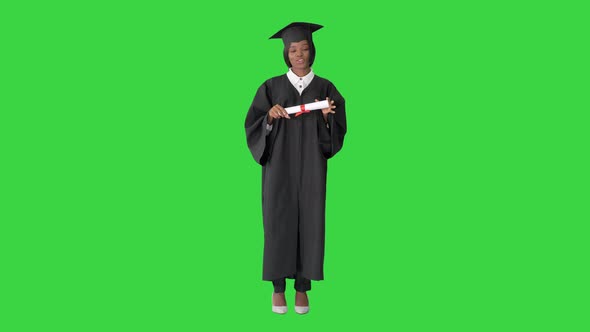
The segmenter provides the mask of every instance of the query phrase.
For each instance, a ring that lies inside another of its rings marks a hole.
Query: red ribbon
[[[305,105],[300,105],[300,107],[301,111],[295,114],[296,118],[298,116],[305,113],[309,113],[312,111],[305,109]]]

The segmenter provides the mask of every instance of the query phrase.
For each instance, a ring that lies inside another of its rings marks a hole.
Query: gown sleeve
[[[271,106],[268,83],[266,81],[258,90],[248,111],[245,121],[245,127],[247,143],[249,149],[256,162],[264,166],[268,159],[272,140],[272,132],[277,130],[270,130],[267,127],[267,113]]]
[[[334,85],[330,84],[328,88],[328,96],[332,101],[333,99],[336,106],[334,115],[333,113],[328,114],[328,126],[324,121],[323,116],[318,116],[318,127],[320,148],[325,158],[328,159],[332,157],[341,150],[347,129],[345,107],[345,101]]]

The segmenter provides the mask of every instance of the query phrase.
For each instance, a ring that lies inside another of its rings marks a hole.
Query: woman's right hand
[[[267,120],[268,120],[268,124],[272,124],[273,120],[276,119],[281,118],[285,118],[290,119],[289,115],[285,109],[280,105],[276,104],[268,111],[268,115]]]

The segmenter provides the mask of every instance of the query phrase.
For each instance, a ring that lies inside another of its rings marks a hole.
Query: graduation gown
[[[325,208],[327,161],[342,148],[346,129],[345,100],[331,82],[316,75],[300,96],[286,74],[269,79],[260,86],[248,111],[245,122],[247,144],[256,162],[262,165],[262,202],[264,235],[263,280],[273,280],[285,277],[292,278],[299,276],[312,280],[323,280],[323,273],[325,230]],[[267,130],[267,113],[273,105],[278,104],[284,107],[290,107],[325,99],[327,96],[336,104],[335,114],[328,114],[328,127],[323,118],[321,109],[297,116],[290,114],[291,119],[274,119],[272,131]]]

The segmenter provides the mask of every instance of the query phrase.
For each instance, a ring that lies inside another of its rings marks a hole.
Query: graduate
[[[287,73],[267,80],[259,87],[245,119],[245,130],[248,147],[255,161],[262,166],[262,200],[264,239],[263,268],[262,279],[273,283],[272,311],[280,314],[288,312],[285,296],[286,279],[294,279],[295,297],[295,312],[302,314],[309,312],[309,300],[306,292],[311,290],[311,280],[324,280],[323,267],[324,257],[326,180],[328,160],[341,150],[346,132],[345,100],[330,81],[315,74],[312,69],[316,51],[311,34],[320,29],[322,25],[300,22],[296,22],[288,25],[269,38],[281,38],[284,44],[283,55],[288,69]],[[325,109],[307,110],[302,105],[318,102],[325,101]],[[286,109],[295,106],[299,108],[299,112],[289,114]]]

